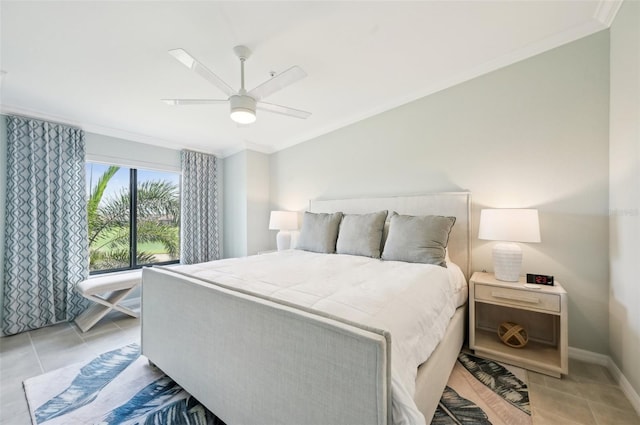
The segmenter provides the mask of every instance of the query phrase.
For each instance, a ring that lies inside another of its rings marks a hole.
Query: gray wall
[[[640,251],[640,44],[640,2],[624,1],[611,28],[611,95],[610,118],[610,258],[610,291],[609,308],[610,352],[614,361],[636,391],[640,394],[640,368],[637,363],[640,352],[640,286],[638,280],[640,265],[637,258]]]
[[[569,345],[600,353],[608,353],[608,159],[609,33],[604,31],[424,98],[310,141],[273,154],[271,158],[271,202],[279,208],[296,210],[306,208],[309,199],[373,196],[464,189],[473,192],[473,270],[492,269],[490,254],[492,243],[476,240],[479,209],[485,207],[532,207],[540,210],[542,244],[523,244],[524,257],[523,272],[554,274],[569,292]]]
[[[224,212],[223,228],[224,238],[224,257],[229,258],[256,254],[261,251],[269,249],[271,237],[268,231],[270,194],[269,189],[269,156],[252,150],[245,150],[224,159],[224,187],[225,195],[223,204]]]

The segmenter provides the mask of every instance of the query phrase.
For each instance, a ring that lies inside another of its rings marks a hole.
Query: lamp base
[[[519,280],[522,261],[522,250],[516,243],[496,243],[493,248],[492,253],[494,268],[494,274],[496,279],[509,282],[516,282]]]
[[[291,234],[289,231],[285,231],[281,230],[276,234],[277,250],[280,251],[290,249],[291,245]]]

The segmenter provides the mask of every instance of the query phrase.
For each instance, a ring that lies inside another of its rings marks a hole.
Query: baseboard
[[[607,355],[602,354],[589,351],[573,347],[569,347],[568,353],[569,357],[573,359],[596,364],[603,366],[608,367],[612,359]]]
[[[614,379],[617,383],[636,411],[640,416],[640,396],[636,390],[632,387],[630,383],[618,367],[610,356],[573,347],[569,347],[569,357],[573,359],[596,364],[606,367],[609,371]]]
[[[625,394],[633,406],[636,411],[640,416],[640,396],[631,385],[630,383],[620,370],[613,360],[609,356],[609,363],[607,366],[614,379],[619,385],[624,394]]]

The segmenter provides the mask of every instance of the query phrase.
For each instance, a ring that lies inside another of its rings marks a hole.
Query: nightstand
[[[526,369],[556,377],[568,373],[568,356],[567,293],[556,280],[554,287],[542,285],[538,290],[524,287],[524,277],[518,282],[505,282],[495,279],[494,274],[475,272],[471,278],[469,284],[469,347],[479,356],[522,367]],[[525,347],[519,348],[512,348],[503,343],[498,336],[497,330],[502,322],[512,322],[521,325],[527,332],[529,340]]]

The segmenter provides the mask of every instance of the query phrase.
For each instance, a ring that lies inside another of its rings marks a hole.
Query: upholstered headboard
[[[471,216],[470,212],[471,196],[470,192],[443,192],[420,195],[376,198],[358,198],[335,200],[311,200],[309,208],[310,212],[333,212],[340,211],[347,214],[363,214],[383,210],[394,211],[399,214],[418,215],[432,215],[455,216],[456,222],[451,232],[448,245],[449,255],[452,261],[459,265],[468,281],[470,276],[471,266]]]

